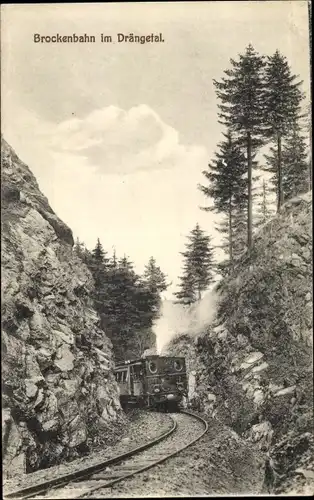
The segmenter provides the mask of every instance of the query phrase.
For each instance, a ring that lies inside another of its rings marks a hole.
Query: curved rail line
[[[5,498],[17,498],[22,499],[31,498],[40,494],[45,493],[51,488],[60,487],[69,484],[70,482],[84,479],[98,472],[102,471],[108,467],[133,456],[151,447],[170,436],[177,428],[177,424],[174,420],[171,429],[156,438],[125,453],[115,456],[114,457],[77,471],[63,475],[59,477],[36,484],[36,485],[27,487],[5,494]]]
[[[66,498],[79,499],[83,498],[100,489],[110,487],[124,480],[158,465],[175,456],[195,443],[208,431],[208,423],[201,417],[189,411],[180,411],[200,421],[204,427],[203,431],[195,438],[181,448],[171,453],[165,454],[164,452],[161,457],[157,454],[154,458],[148,459],[143,458],[143,463],[136,466],[132,465],[128,467],[124,462],[149,449],[154,453],[154,446],[172,435],[177,429],[177,422],[173,419],[173,425],[171,429],[157,438],[126,453],[122,454],[90,467],[29,487],[4,495],[5,498],[15,498],[23,499],[36,497],[41,494],[46,493],[53,488],[56,493],[59,488],[66,487],[76,489],[80,489],[80,482],[84,488],[88,488],[83,493],[77,494],[74,490],[74,495]],[[113,468],[106,470],[110,466],[116,466],[116,470]]]

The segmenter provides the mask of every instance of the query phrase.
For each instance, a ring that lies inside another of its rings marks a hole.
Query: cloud
[[[179,143],[179,134],[175,129],[164,123],[158,115],[152,109],[145,105],[139,105],[127,111],[114,106],[110,106],[95,110],[82,119],[75,118],[64,121],[55,127],[54,131],[44,132],[49,143],[49,147],[56,152],[77,155],[85,158],[88,164],[103,174],[129,174],[136,171],[145,170],[149,171],[159,169],[171,168],[182,165],[192,167],[206,152],[205,147],[195,146],[185,146]]]
[[[88,248],[93,248],[98,236],[109,252],[114,244],[119,255],[125,253],[134,259],[137,271],[142,272],[150,256],[154,255],[158,263],[173,283],[166,296],[176,290],[176,282],[181,266],[180,252],[184,249],[187,235],[197,221],[206,232],[214,233],[215,219],[214,214],[201,212],[198,207],[205,203],[197,186],[202,180],[202,172],[208,161],[208,154],[205,148],[180,144],[178,132],[163,122],[155,112],[146,106],[138,106],[126,111],[112,106],[94,111],[83,119],[73,118],[57,124],[42,120],[36,115],[8,98],[4,100],[4,111],[3,132],[6,139],[16,151],[20,158],[29,165],[54,210],[72,229],[75,235],[85,242]],[[147,142],[142,150],[131,149],[130,136],[137,137],[140,132]],[[131,150],[121,148],[118,157],[117,150],[128,138]],[[102,153],[97,160],[91,153],[97,145]],[[116,175],[128,173],[133,175]]]

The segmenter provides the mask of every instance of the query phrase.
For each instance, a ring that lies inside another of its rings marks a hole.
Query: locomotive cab
[[[147,394],[150,401],[150,405],[157,408],[166,409],[177,410],[184,397],[187,397],[187,382],[185,360],[183,357],[148,356],[145,361],[146,367],[146,372]]]
[[[149,355],[144,358],[132,361],[128,361],[115,367],[115,374],[120,393],[120,400],[123,407],[132,406],[144,407],[155,409],[177,411],[184,398],[187,398],[188,392],[185,359],[182,357],[172,357],[153,355]]]

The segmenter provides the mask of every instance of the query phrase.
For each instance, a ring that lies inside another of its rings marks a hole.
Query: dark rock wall
[[[72,252],[73,240],[72,232],[55,214],[42,194],[32,173],[6,142],[2,140],[2,327],[3,457],[5,473],[9,476],[20,472],[34,470],[78,456],[100,441],[106,442],[122,417],[116,384],[112,371],[113,365],[110,341],[99,327],[99,319],[89,298],[93,285],[91,274],[86,267]]]

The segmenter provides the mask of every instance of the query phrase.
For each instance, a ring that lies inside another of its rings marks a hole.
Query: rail
[[[177,422],[173,419],[173,425],[170,430],[155,439],[128,452],[116,456],[110,459],[88,467],[41,483],[4,494],[4,498],[12,498],[21,499],[32,498],[36,496],[47,492],[53,488],[57,490],[63,487],[70,487],[79,486],[86,479],[87,490],[71,498],[80,499],[102,488],[106,488],[158,465],[177,455],[198,441],[208,431],[208,423],[200,416],[190,411],[183,410],[179,413],[189,415],[203,423],[204,427],[203,431],[195,438],[181,448],[163,456],[150,459],[149,463],[140,464],[133,470],[128,470],[128,466],[122,465],[118,465],[128,459],[130,459],[151,448],[168,438],[177,430]],[[97,485],[95,487],[93,481],[87,479],[96,476]],[[109,472],[105,470],[110,466],[116,465],[116,472],[111,468]],[[99,477],[100,473],[104,474]]]

